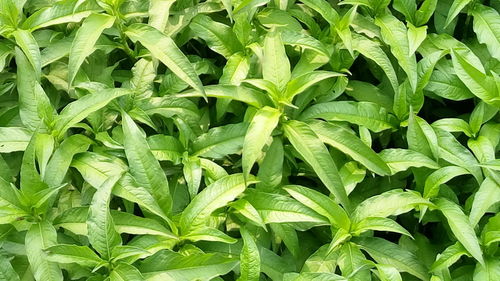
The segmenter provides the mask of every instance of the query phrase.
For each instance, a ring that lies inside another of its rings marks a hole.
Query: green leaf
[[[49,6],[37,10],[24,21],[22,25],[25,29],[32,31],[54,25],[67,23],[78,22],[90,15],[94,11],[101,10],[93,1],[71,1],[58,1]]]
[[[0,280],[9,281],[19,281],[20,279],[18,275],[9,261],[4,255],[0,255]]]
[[[397,76],[393,66],[390,60],[377,42],[371,40],[363,36],[353,34],[353,49],[361,54],[365,57],[373,61],[383,70],[390,82],[393,89],[395,93],[398,91],[399,85]]]
[[[177,239],[177,237],[171,232],[161,224],[155,220],[147,218],[136,216],[132,214],[112,210],[111,213],[112,218],[115,225],[115,229],[120,233],[126,233],[138,235],[155,235],[164,237],[170,239]]]
[[[219,159],[224,157],[229,154],[239,153],[242,150],[244,138],[248,128],[248,124],[244,123],[239,123],[235,124],[230,124],[210,129],[208,132],[198,137],[193,143],[192,148],[194,152],[193,155]]]
[[[409,149],[402,149],[395,148],[391,149],[385,149],[381,151],[379,155],[382,160],[389,166],[391,170],[391,174],[395,174],[402,171],[405,171],[411,167],[425,167],[433,169],[438,169],[439,165],[434,161],[423,154]]]
[[[461,11],[461,10],[471,2],[471,0],[454,0],[448,12],[447,19],[446,17],[445,27],[449,25]]]
[[[242,167],[244,176],[248,177],[251,169],[255,162],[259,157],[263,148],[271,136],[273,131],[278,124],[281,114],[277,109],[266,106],[258,110],[252,119],[249,126],[243,143],[242,160]]]
[[[345,189],[338,173],[336,166],[327,149],[319,138],[307,124],[299,121],[291,120],[283,126],[285,135],[289,140],[297,151],[313,169],[324,184],[335,197],[346,209],[350,209],[350,203]]]
[[[378,275],[381,280],[382,281],[402,281],[402,278],[397,269],[392,266],[387,265],[383,265],[377,264],[376,266]]]
[[[8,153],[18,151],[24,151],[30,142],[31,136],[30,132],[26,129],[19,127],[0,127],[0,153]]]
[[[310,106],[300,115],[300,120],[307,120],[315,118],[320,118],[332,121],[344,121],[355,124],[364,126],[374,132],[380,132],[384,130],[391,129],[396,127],[396,121],[394,117],[386,112],[385,108],[384,108],[377,104],[369,102],[336,101],[335,101],[332,102],[320,103]]]
[[[259,165],[259,169],[257,175],[257,177],[260,181],[256,186],[257,189],[269,190],[274,188],[278,186],[282,181],[284,157],[284,153],[283,144],[281,138],[276,137],[270,145],[265,154],[265,156]]]
[[[475,96],[479,97],[482,100],[487,103],[493,104],[497,104],[497,101],[499,94],[493,77],[488,76],[484,73],[483,66],[474,62],[470,61],[466,58],[466,52],[471,52],[469,51],[456,49],[451,52],[454,70],[459,78]]]
[[[484,264],[483,254],[474,230],[467,217],[463,212],[458,205],[446,199],[439,198],[434,201],[434,203],[443,214],[447,220],[451,230],[457,239],[472,256],[478,261],[482,264]]]
[[[193,67],[187,58],[179,49],[172,39],[153,27],[143,24],[137,23],[129,26],[125,33],[133,42],[138,41],[151,52],[152,56],[158,59],[163,63],[177,76],[192,87],[203,96],[205,96],[205,92],[202,84]]]
[[[227,205],[227,203],[233,200],[245,190],[245,183],[242,174],[231,174],[233,175],[226,176],[209,185],[194,198],[182,213],[179,222],[182,233],[186,234],[198,228],[203,227],[213,211],[219,208]],[[247,184],[256,183],[252,176],[247,179]]]
[[[108,260],[111,258],[111,252],[114,247],[122,243],[122,239],[116,230],[110,213],[109,204],[111,197],[111,193],[113,188],[120,176],[115,176],[109,178],[102,184],[94,195],[89,210],[87,224],[89,241],[93,248],[100,254],[103,259]]]
[[[68,67],[68,85],[71,86],[80,68],[86,57],[90,55],[94,50],[94,46],[104,29],[112,27],[115,21],[115,17],[104,14],[92,14],[83,21],[82,26],[78,29],[70,49]]]
[[[436,260],[432,265],[431,269],[429,269],[433,272],[438,272],[443,269],[451,267],[451,266],[461,258],[461,256],[467,255],[468,256],[469,255],[466,249],[458,242],[456,242],[456,243],[448,247],[440,254],[439,255]]]
[[[474,176],[478,183],[482,181],[482,173],[477,160],[470,151],[460,144],[452,134],[437,128],[435,129],[438,138],[439,148],[439,156],[450,163],[454,164],[463,168],[467,170]]]
[[[172,206],[172,199],[169,190],[168,182],[164,172],[160,165],[151,152],[145,137],[133,120],[126,113],[122,113],[122,118],[123,132],[126,137],[124,139],[124,143],[125,153],[130,166],[130,172],[140,186],[149,191],[158,204],[166,214],[170,213]]]
[[[324,71],[313,71],[296,77],[288,82],[286,87],[285,94],[286,99],[290,101],[297,95],[303,92],[313,85],[318,83],[326,79],[334,77],[342,76],[342,74],[334,72]]]
[[[362,238],[357,238],[352,240],[364,250],[378,263],[383,264],[387,264],[392,266],[401,272],[407,272],[417,277],[422,280],[429,280],[428,270],[426,268],[418,258],[413,253],[406,250],[398,245],[381,238],[371,237],[366,237]]]
[[[86,118],[92,113],[104,107],[113,100],[124,95],[130,94],[130,90],[117,88],[113,89],[108,89],[94,93],[88,94],[69,104],[63,109],[55,121],[54,129],[58,134],[59,138],[65,134],[67,130]]]
[[[347,231],[350,227],[350,220],[348,216],[344,210],[336,203],[332,199],[325,195],[315,190],[297,185],[287,185],[282,187],[285,190],[295,199],[316,212],[329,219],[330,223],[334,225],[339,228],[343,228]]]
[[[479,4],[473,6],[472,14],[474,18],[474,23],[473,28],[478,37],[478,41],[481,43],[486,44],[491,55],[496,59],[500,59],[500,30],[499,32],[500,24],[500,15],[495,9]]]
[[[308,7],[320,14],[331,26],[333,26],[338,22],[339,18],[339,16],[336,10],[330,5],[326,2],[319,0],[305,0],[301,1],[303,3]]]
[[[168,22],[169,14],[171,6],[174,4],[175,0],[154,0],[150,1],[148,13],[149,15],[148,24],[156,29],[160,31],[164,31]]]
[[[419,152],[425,155],[425,156],[437,159],[440,155],[437,136],[432,127],[423,119],[411,113],[409,117],[407,136],[408,145],[409,149]]]
[[[209,86],[205,86],[204,89],[207,97],[214,97],[219,99],[230,100],[234,100],[243,102],[255,107],[260,108],[265,105],[269,105],[270,103],[269,99],[264,95],[260,92],[243,86],[221,85],[211,85]],[[192,90],[189,90],[177,95],[179,97],[199,97],[203,95],[196,91]]]
[[[44,250],[56,244],[57,242],[57,233],[53,226],[48,222],[40,222],[32,225],[26,234],[25,241],[26,252],[32,273],[37,281],[54,281],[63,280],[63,276],[61,271],[57,265],[47,259],[47,255]]]
[[[408,35],[409,51],[409,55],[413,55],[416,51],[422,42],[426,39],[427,33],[427,26],[417,27],[416,27],[410,23],[408,23]]]
[[[207,43],[208,47],[225,57],[228,58],[233,54],[244,49],[241,45],[233,31],[230,27],[226,25],[213,20],[207,15],[200,14],[194,17],[189,26],[191,30],[193,30],[194,35],[203,39]]]
[[[375,22],[381,29],[382,40],[391,47],[391,52],[396,58],[408,77],[411,88],[414,92],[416,90],[417,82],[417,65],[415,55],[410,52],[412,47],[408,41],[407,30],[402,22],[401,22],[395,17],[389,14],[384,14],[384,15],[376,18]]]
[[[491,179],[490,177],[486,177],[475,194],[474,197],[469,217],[469,220],[472,226],[476,226],[483,215],[495,204],[500,201],[500,187],[497,182]]]
[[[259,213],[265,223],[282,223],[303,222],[307,222],[322,225],[329,224],[328,220],[323,216],[295,200],[286,196],[273,193],[257,192],[252,192],[243,198],[249,201]]]
[[[294,46],[298,46],[305,50],[307,49],[312,50],[323,56],[329,57],[330,53],[323,43],[311,36],[309,36],[303,33],[297,32],[289,29],[285,29],[280,32],[283,44],[288,45]]]
[[[262,64],[262,70],[263,78],[268,81],[272,82],[280,90],[284,90],[291,77],[290,67],[290,63],[287,57],[280,33],[276,31],[272,31],[267,34],[264,40],[264,44],[263,51],[264,54],[263,59],[265,63]]]
[[[420,194],[414,191],[404,191],[400,189],[395,189],[383,193],[379,195],[372,196],[359,204],[354,211],[352,217],[354,221],[359,222],[368,217],[383,217],[396,216],[408,212],[417,206],[422,205],[431,205],[431,203],[426,199],[420,196]]]
[[[215,228],[209,227],[202,227],[196,229],[181,237],[181,239],[188,240],[195,242],[200,241],[205,241],[220,242],[224,243],[233,244],[237,242],[238,240],[234,238],[229,236],[223,232]]]
[[[55,151],[47,165],[46,171],[42,180],[47,183],[47,185],[52,187],[57,186],[63,183],[64,178],[69,168],[74,155],[83,152],[87,151],[89,147],[92,142],[92,140],[87,137],[83,135],[78,134],[76,135],[72,135],[65,139]]]
[[[324,143],[328,144],[351,157],[355,160],[359,162],[372,171],[380,175],[387,175],[391,173],[389,168],[379,155],[378,155],[358,137],[342,127],[331,123],[323,122],[315,122],[310,124],[311,127],[318,136]]]
[[[246,281],[244,280],[253,281],[259,281],[261,263],[259,251],[254,238],[246,228],[242,227],[240,230],[241,235],[244,242],[242,250],[240,254],[240,276],[237,280]]]
[[[93,268],[104,262],[96,253],[89,248],[85,246],[80,246],[68,244],[61,244],[53,246],[46,249],[50,261],[60,263],[76,263],[84,266]]]
[[[23,125],[32,132],[39,128],[44,126],[40,124],[41,118],[39,112],[39,106],[42,104],[51,104],[43,89],[37,80],[37,76],[36,72],[22,51],[18,48],[15,49],[15,54],[17,69],[17,90],[19,97],[19,114]]]
[[[114,267],[110,274],[109,279],[110,277],[110,281],[140,281],[145,280],[140,271],[135,267],[131,265],[124,263],[120,263],[115,267]]]
[[[379,217],[367,217],[356,224],[351,231],[352,231],[354,235],[359,235],[366,231],[371,230],[382,231],[386,231],[398,233],[412,237],[412,235],[404,228],[392,219],[385,218]]]
[[[425,183],[423,196],[426,198],[432,198],[437,196],[439,192],[440,185],[441,185],[458,176],[469,174],[469,171],[463,168],[455,166],[446,166],[435,171],[427,177]]]
[[[496,279],[500,276],[500,263],[497,259],[493,258],[489,258],[485,261],[485,265],[480,264],[476,264],[476,268],[474,272],[474,277],[473,275],[474,280],[479,280],[492,281]]]
[[[36,76],[33,78],[39,80],[41,75],[41,57],[39,47],[36,40],[30,32],[22,29],[19,29],[12,33],[16,41],[16,44],[21,48],[34,70]]]
[[[178,253],[167,250],[162,251],[147,259],[141,264],[140,269],[146,279],[155,281],[166,280],[177,280],[181,281],[196,280],[210,280],[218,276],[226,274],[238,265],[238,260],[221,254],[209,253],[199,253],[188,255],[182,255]]]

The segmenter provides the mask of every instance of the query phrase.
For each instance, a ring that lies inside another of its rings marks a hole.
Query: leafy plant
[[[359,280],[500,281],[500,162],[497,158],[500,139],[500,3],[492,0],[310,0],[288,1],[92,0],[28,1],[0,0],[0,280],[14,281],[103,280]]]

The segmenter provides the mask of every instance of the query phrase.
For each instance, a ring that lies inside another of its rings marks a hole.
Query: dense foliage
[[[238,280],[463,281],[500,281],[500,160],[496,158],[500,139],[500,0],[229,0],[0,0],[0,280],[93,280]]]

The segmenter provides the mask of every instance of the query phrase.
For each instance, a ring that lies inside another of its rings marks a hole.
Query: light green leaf
[[[207,97],[214,97],[220,99],[234,100],[243,102],[255,107],[260,108],[265,105],[269,105],[270,103],[269,99],[265,95],[260,92],[243,86],[221,85],[212,85],[208,86],[205,86],[204,89]],[[175,96],[182,97],[199,97],[203,95],[193,90],[189,90]]]
[[[358,236],[364,232],[370,230],[382,231],[386,231],[398,233],[412,237],[412,235],[404,228],[399,224],[393,220],[388,218],[376,217],[368,217],[355,224],[352,230],[353,235],[357,235]]]
[[[339,228],[343,228],[348,231],[350,227],[350,220],[348,216],[344,210],[336,203],[332,199],[325,195],[315,190],[297,185],[287,185],[282,187],[285,190],[295,199],[316,212],[329,219],[332,224]]]
[[[476,34],[480,43],[486,44],[491,55],[495,58],[500,60],[500,16],[498,12],[494,9],[477,3],[472,11],[472,14],[474,18],[474,23],[473,27]]]
[[[74,155],[82,152],[86,152],[92,142],[93,141],[84,135],[76,134],[77,135],[72,135],[65,139],[55,151],[47,165],[46,172],[43,178],[44,182],[46,182],[49,187],[53,187],[62,184],[67,172],[69,168]]]
[[[285,135],[289,140],[297,151],[313,169],[324,184],[335,197],[346,209],[350,209],[350,203],[345,189],[338,173],[336,166],[327,149],[319,138],[307,124],[299,121],[291,120],[283,126]]]
[[[140,269],[146,279],[151,281],[170,280],[182,281],[199,280],[208,281],[218,276],[227,274],[238,265],[238,260],[234,258],[221,254],[209,253],[199,253],[188,255],[182,255],[171,250],[162,251],[147,259],[141,264]]]
[[[469,217],[469,221],[473,227],[477,225],[479,221],[492,205],[493,206],[495,203],[500,202],[500,187],[497,182],[493,180],[489,177],[486,177],[475,194],[474,197]]]
[[[330,123],[317,121],[310,124],[311,127],[318,136],[324,143],[328,144],[351,157],[355,160],[359,162],[372,171],[380,175],[387,175],[391,173],[390,169],[382,159],[368,146],[359,138],[347,130],[340,126]]]
[[[396,73],[392,64],[390,60],[377,42],[356,34],[353,34],[353,49],[361,54],[365,57],[375,62],[384,72],[388,78],[395,93],[398,91],[399,85],[398,79]]]
[[[379,155],[384,162],[390,167],[392,174],[395,174],[402,171],[405,171],[411,167],[425,167],[433,169],[438,169],[439,165],[434,161],[423,154],[409,149],[402,149],[394,148],[392,149],[385,149],[381,151]]]
[[[451,229],[456,238],[473,257],[482,264],[484,264],[484,260],[482,251],[479,245],[478,239],[475,234],[474,230],[467,217],[463,212],[458,205],[446,199],[439,198],[434,201],[434,203],[443,214],[446,218]]]
[[[471,2],[471,0],[454,0],[448,12],[447,19],[446,17],[445,27],[447,27],[455,18],[461,11],[461,10]]]
[[[420,45],[425,39],[427,35],[427,26],[416,27],[412,24],[408,22],[408,35],[409,51],[409,55],[413,55]]]
[[[9,261],[4,255],[0,255],[0,280],[7,281],[19,281],[20,279],[18,275]]]
[[[398,245],[381,238],[373,237],[366,237],[362,238],[357,238],[352,240],[364,250],[369,253],[372,258],[379,264],[387,264],[392,266],[401,272],[407,272],[417,277],[422,280],[429,280],[429,276],[428,271],[419,258],[411,252],[406,250]]]
[[[439,148],[439,157],[457,166],[459,166],[467,170],[474,176],[478,183],[482,182],[483,176],[477,160],[472,153],[459,142],[452,134],[440,129],[436,128],[436,133],[438,138]]]
[[[469,174],[469,171],[463,168],[455,166],[446,166],[435,171],[427,177],[425,183],[423,196],[426,198],[431,198],[436,197],[439,193],[440,184],[441,185],[456,177],[467,174]]]
[[[172,207],[172,199],[169,190],[168,182],[164,172],[160,165],[151,152],[145,137],[133,120],[126,113],[122,113],[122,118],[123,132],[125,136],[124,141],[125,155],[126,153],[130,168],[130,172],[140,186],[149,191],[158,204],[167,216],[170,212]]]
[[[195,17],[194,17],[189,26],[191,30],[193,30],[194,35],[201,38],[206,42],[207,46],[216,52],[227,58],[229,58],[233,54],[239,51],[242,51],[243,48],[237,38],[233,31],[230,27],[226,25],[213,20],[208,16],[203,14],[199,14]]]
[[[149,15],[148,24],[158,30],[163,32],[165,29],[168,22],[170,9],[175,2],[175,0],[151,0],[150,3],[148,13]]]
[[[103,259],[108,260],[111,258],[112,249],[122,243],[122,239],[116,230],[110,212],[109,205],[112,190],[117,181],[119,180],[120,176],[114,176],[109,178],[102,184],[94,195],[89,209],[87,223],[89,241],[93,248],[100,254]]]
[[[255,162],[260,156],[264,147],[271,135],[273,131],[278,124],[281,114],[277,109],[266,106],[258,110],[252,119],[245,135],[245,138],[243,143],[242,162],[243,175],[246,177],[250,174],[250,171]]]
[[[104,14],[92,14],[83,21],[82,26],[78,29],[70,49],[68,67],[68,85],[71,86],[79,69],[86,57],[90,55],[94,50],[94,46],[104,29],[110,28],[114,23],[115,17]]]
[[[67,130],[90,115],[92,113],[104,107],[113,100],[121,96],[129,94],[131,90],[116,88],[112,89],[107,89],[94,93],[88,94],[69,104],[63,109],[55,121],[54,129],[58,134],[59,138],[65,134]]]
[[[323,216],[302,204],[292,198],[282,195],[273,193],[257,192],[252,192],[243,198],[247,200],[256,208],[265,223],[282,223],[303,222],[307,222],[322,225],[328,225],[329,221]]]
[[[24,151],[30,142],[31,136],[30,132],[26,129],[19,127],[0,127],[0,153],[8,153],[18,151]]]
[[[111,281],[141,281],[145,280],[140,271],[135,267],[131,265],[124,263],[120,263],[115,267],[114,267],[110,274],[109,279]]]
[[[233,200],[245,190],[245,183],[242,174],[233,174],[220,179],[208,186],[194,198],[182,213],[179,222],[182,233],[186,234],[198,228],[203,227],[213,211],[219,208],[227,205],[227,203]],[[255,183],[254,177],[248,177],[247,184]]]
[[[286,54],[284,46],[279,32],[275,30],[268,33],[264,40],[264,54],[263,59],[262,70],[263,78],[268,81],[272,82],[280,91],[284,90],[291,77],[290,67],[290,63]]]
[[[19,29],[12,33],[16,41],[16,44],[21,48],[34,70],[36,76],[34,78],[39,81],[41,74],[41,57],[39,47],[36,40],[30,32],[26,30]]]
[[[409,149],[419,152],[430,158],[437,159],[440,155],[437,136],[432,127],[423,119],[413,114],[410,114],[409,119],[408,125],[407,136],[408,145]]]
[[[244,138],[248,128],[248,124],[244,123],[239,123],[235,124],[230,124],[210,129],[208,132],[198,137],[193,143],[192,148],[194,152],[193,155],[198,156],[202,156],[210,158],[222,158],[229,154],[239,153],[242,150]]]
[[[260,256],[258,248],[254,239],[255,239],[245,227],[241,227],[240,231],[243,241],[243,246],[242,250],[240,254],[240,276],[237,281],[259,281],[261,263]]]
[[[104,262],[97,254],[88,247],[84,246],[80,246],[69,244],[60,244],[58,245],[52,246],[46,249],[48,255],[48,259],[53,262],[60,263],[76,263],[84,266],[93,268],[100,264]]]
[[[101,9],[92,1],[75,1],[58,1],[49,6],[40,9],[28,17],[22,24],[23,28],[33,31],[37,29],[48,27],[54,25],[81,21],[81,20],[89,15],[93,12]]]
[[[485,102],[491,104],[497,105],[498,103],[499,92],[496,86],[494,78],[485,74],[482,65],[478,65],[471,61],[467,60],[466,56],[467,50],[454,49],[451,54],[454,70],[459,78],[473,94]]]
[[[459,243],[461,242],[456,242],[456,243],[452,245],[447,247],[441,254],[439,254],[436,260],[432,265],[432,266],[430,270],[433,272],[438,272],[443,269],[451,267],[454,263],[458,261],[461,257],[465,255],[469,256],[469,255],[466,249]]]
[[[368,217],[383,217],[396,216],[408,212],[417,206],[422,205],[432,205],[426,198],[421,197],[419,193],[411,190],[405,191],[399,189],[395,189],[383,193],[379,195],[372,196],[359,204],[354,211],[352,217],[354,221],[359,222]]]
[[[334,77],[342,76],[343,74],[338,73],[334,72],[324,71],[313,71],[296,77],[287,83],[285,92],[285,96],[288,101],[292,101],[295,96],[301,93],[306,90],[310,87],[326,79]]]
[[[308,107],[300,116],[300,120],[307,120],[315,118],[320,118],[332,121],[344,121],[355,124],[364,126],[374,132],[380,132],[387,129],[391,129],[396,127],[396,119],[386,111],[386,109],[377,104],[370,102],[337,101],[331,101],[333,102],[319,103]]]
[[[192,65],[184,54],[179,49],[172,39],[153,27],[143,24],[137,23],[129,26],[125,33],[133,42],[138,41],[151,52],[152,56],[158,59],[163,63],[177,76],[192,87],[203,96],[205,96],[205,92],[203,86]]]
[[[63,277],[62,273],[57,264],[51,262],[47,259],[47,255],[44,250],[56,244],[57,242],[57,233],[53,226],[48,222],[40,222],[32,225],[26,234],[25,241],[26,252],[32,273],[37,281],[62,281]]]
[[[402,22],[401,22],[395,17],[389,14],[384,14],[384,15],[376,18],[375,22],[381,29],[382,40],[391,47],[391,53],[397,58],[398,62],[408,76],[409,82],[413,91],[416,91],[417,81],[417,65],[415,55],[410,52],[411,48],[409,41],[408,42],[407,30]]]

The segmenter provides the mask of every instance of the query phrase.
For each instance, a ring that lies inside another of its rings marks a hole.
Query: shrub
[[[371,280],[500,281],[500,161],[496,158],[500,139],[500,15],[500,2],[492,0],[275,0],[209,0],[204,2],[185,0],[34,0],[28,1],[0,0],[0,247],[0,280],[92,280],[242,280],[336,280],[367,281]]]

